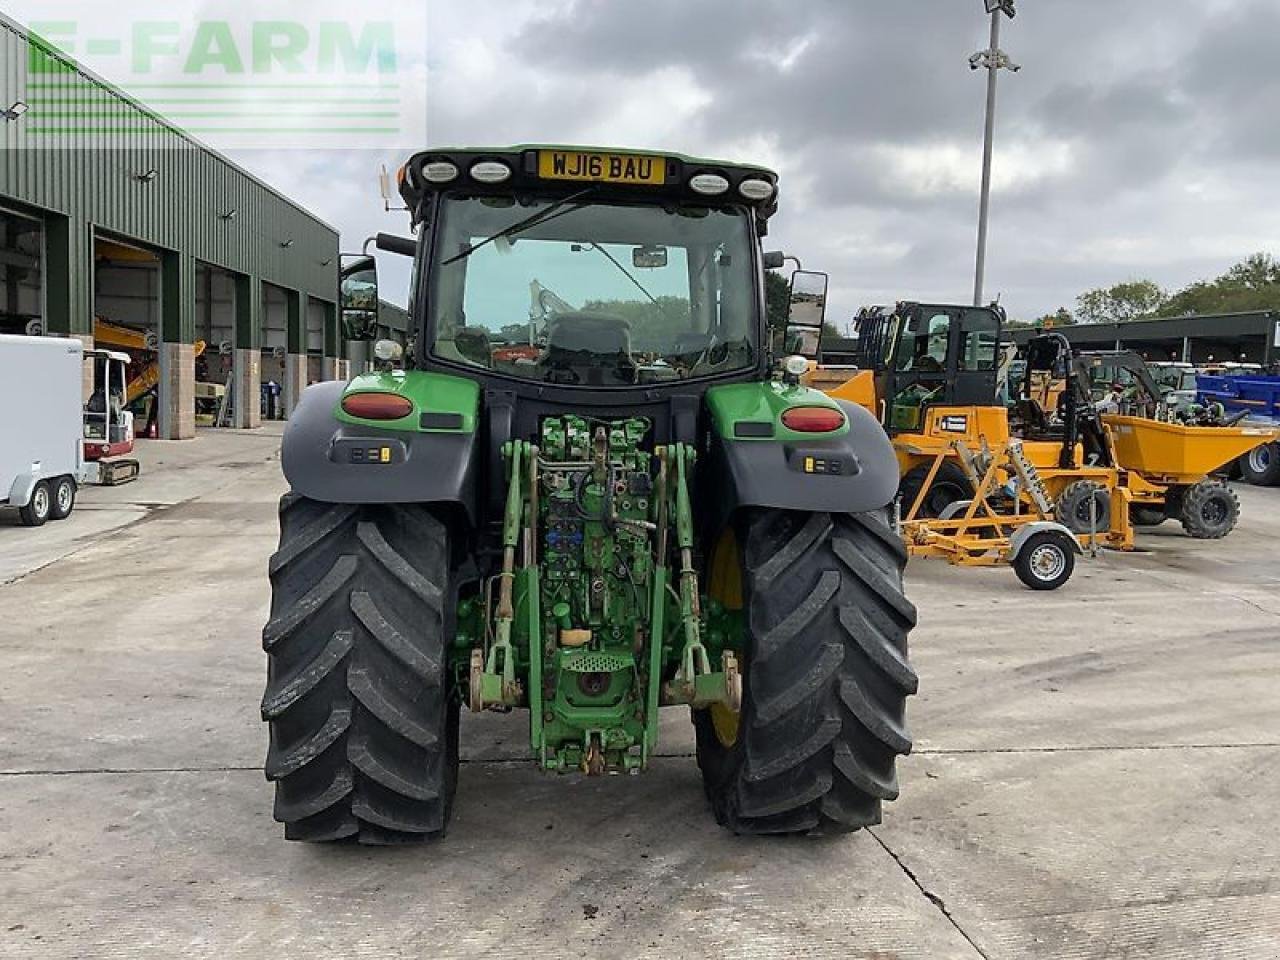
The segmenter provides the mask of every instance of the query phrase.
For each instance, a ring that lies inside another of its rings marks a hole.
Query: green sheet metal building
[[[258,424],[260,385],[270,380],[283,385],[283,412],[291,409],[306,382],[346,375],[336,311],[338,231],[94,74],[33,39],[22,27],[0,15],[0,109],[17,103],[16,115],[0,120],[0,332],[72,335],[112,348],[130,343],[140,369],[158,362],[160,375],[149,413],[158,436],[180,439],[194,434],[196,393],[230,391],[235,424],[247,428]]]

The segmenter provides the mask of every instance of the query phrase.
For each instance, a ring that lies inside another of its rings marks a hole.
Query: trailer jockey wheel
[[[1053,531],[1043,531],[1032,535],[1022,547],[1013,563],[1015,573],[1025,585],[1034,590],[1055,590],[1069,580],[1074,568],[1075,550],[1064,533]]]

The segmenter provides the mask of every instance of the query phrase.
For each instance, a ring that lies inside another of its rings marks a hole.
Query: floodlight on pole
[[[986,69],[988,74],[984,136],[983,161],[973,302],[975,306],[982,306],[987,241],[996,100],[997,75],[1000,69],[1009,69],[1012,73],[1022,69],[999,48],[999,34],[1001,15],[1014,18],[1014,0],[984,0],[985,8],[990,17],[990,37],[988,49],[972,54],[968,61],[971,70]]]

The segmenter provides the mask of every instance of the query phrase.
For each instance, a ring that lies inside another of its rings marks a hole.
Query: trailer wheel
[[[917,519],[935,519],[941,516],[948,506],[958,501],[973,498],[974,492],[967,476],[959,466],[949,461],[944,461],[939,468],[917,515]],[[899,492],[902,515],[905,519],[924,485],[932,464],[924,464],[910,470],[900,479]]]
[[[34,486],[28,504],[19,509],[20,520],[24,525],[32,527],[40,526],[50,519],[52,508],[52,498],[48,481],[40,480]]]
[[[747,637],[741,712],[717,708],[694,712],[698,760],[707,794],[718,822],[739,834],[844,833],[881,822],[881,803],[899,795],[894,763],[912,749],[904,718],[906,697],[917,690],[917,678],[907,660],[907,635],[917,616],[903,592],[902,573],[907,553],[882,512],[852,515],[763,510],[752,513],[739,528],[735,590],[745,604]]]
[[[280,504],[281,540],[269,566],[272,589],[271,616],[262,634],[270,665],[261,714],[271,727],[265,774],[276,786],[274,812],[288,839],[320,842],[351,838],[368,845],[422,841],[443,834],[450,815],[458,768],[458,701],[449,683],[449,648],[453,627],[449,530],[428,508],[412,505],[351,505],[323,503],[288,493]]]
[[[1184,530],[1188,536],[1198,539],[1221,539],[1230,533],[1237,523],[1240,509],[1237,495],[1223,480],[1205,479],[1186,489],[1182,499],[1181,520]]]
[[[1280,484],[1280,445],[1269,443],[1258,446],[1237,459],[1241,475],[1249,483],[1262,486],[1272,486]]]
[[[74,480],[68,476],[62,476],[53,481],[50,520],[61,520],[69,516],[74,508],[77,490]]]
[[[1091,480],[1077,480],[1068,485],[1057,498],[1055,513],[1057,520],[1074,533],[1087,535],[1090,531],[1090,500],[1096,504],[1095,513],[1096,530],[1100,535],[1110,530],[1110,498],[1105,487],[1101,484]]]
[[[1023,584],[1034,590],[1055,590],[1069,580],[1074,570],[1075,558],[1075,547],[1063,533],[1052,531],[1041,531],[1030,536],[1024,544],[1013,562],[1014,571]]]

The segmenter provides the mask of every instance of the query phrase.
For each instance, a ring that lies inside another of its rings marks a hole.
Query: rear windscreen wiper
[[[571,211],[564,208],[597,191],[599,187],[594,185],[569,195],[500,231],[476,244],[467,246],[463,251],[443,261],[441,265],[446,266],[463,259],[490,243],[502,238],[506,238]]]

